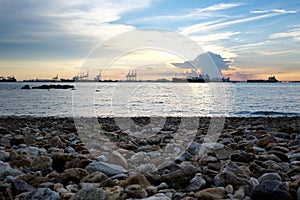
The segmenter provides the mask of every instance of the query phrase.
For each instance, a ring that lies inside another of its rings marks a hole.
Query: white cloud
[[[206,23],[208,24],[203,23],[197,24],[190,26],[180,28],[181,32],[185,34],[191,34],[196,33],[202,31],[206,31],[214,29],[222,28],[228,26],[236,24],[248,22],[262,19],[276,16],[284,14],[282,13],[269,13],[271,14],[266,14],[253,17],[244,18],[242,19],[234,20],[223,22],[218,23],[218,21],[216,21],[212,23]]]
[[[250,11],[250,13],[257,14],[273,13],[280,13],[284,14],[293,13],[297,13],[297,11],[291,10],[278,9],[274,9],[272,10],[258,10]]]
[[[270,39],[288,38],[292,38],[297,41],[300,41],[300,28],[295,28],[297,29],[293,29],[287,32],[283,32],[275,33],[270,35]]]
[[[295,53],[295,50],[276,50],[278,51],[270,50],[266,50],[264,51],[255,51],[259,54],[269,56],[282,54],[286,54]]]
[[[144,18],[134,20],[127,22],[130,23],[139,23],[144,22],[142,23],[149,22],[160,22],[164,21],[168,22],[173,21],[177,21],[175,22],[182,21],[195,20],[210,17],[223,16],[224,18],[224,15],[219,15],[212,11],[216,11],[228,9],[240,6],[242,4],[238,3],[232,3],[224,4],[226,3],[222,3],[220,4],[216,4],[208,7],[195,9],[190,12],[185,14],[169,15],[162,15]]]
[[[152,2],[157,0],[146,0],[142,1],[138,0],[105,0],[101,1],[91,0],[82,0],[62,1],[58,0],[46,1],[37,1],[25,0],[17,4],[11,1],[5,1],[1,3],[0,14],[1,20],[0,25],[0,29],[4,29],[6,27],[6,23],[10,23],[10,28],[6,31],[11,33],[6,35],[0,33],[0,37],[2,41],[21,41],[19,42],[30,41],[32,37],[40,42],[43,42],[52,38],[63,38],[66,40],[75,39],[75,41],[92,39],[100,41],[119,33],[134,29],[134,27],[122,24],[114,24],[111,22],[115,22],[121,18],[122,14],[133,10],[144,9],[150,6]],[[44,40],[42,39],[44,35]]]
[[[228,39],[232,36],[242,33],[240,32],[228,32],[230,31],[226,32],[218,33],[213,34],[197,36],[191,36],[190,38],[197,42],[209,42],[221,40]]]

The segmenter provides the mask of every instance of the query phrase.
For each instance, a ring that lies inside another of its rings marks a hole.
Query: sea
[[[249,117],[266,116],[270,117],[289,116],[300,116],[300,83],[247,83],[243,82],[233,83],[191,83],[151,82],[86,82],[64,83],[47,83],[35,82],[29,83],[18,82],[14,83],[0,83],[0,116],[19,116],[24,117],[28,116],[37,117],[123,117],[152,116],[165,117],[169,116],[182,117],[198,116],[209,117],[217,116],[236,117]],[[48,90],[40,89],[35,89],[25,90],[20,88],[27,84],[31,87],[46,84],[62,84],[74,85],[74,89],[52,89]]]

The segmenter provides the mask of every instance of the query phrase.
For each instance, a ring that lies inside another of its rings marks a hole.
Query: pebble
[[[74,119],[62,118],[13,118],[0,118],[0,195],[5,199],[61,199],[65,200],[74,199],[142,199],[157,200],[180,199],[184,200],[199,199],[225,199],[254,200],[300,199],[300,178],[299,174],[300,153],[299,118],[295,117],[288,118],[227,118],[225,125],[216,144],[204,143],[210,119],[206,118],[194,119],[199,122],[199,131],[191,132],[188,123],[179,129],[180,121],[177,117],[166,120],[164,128],[157,128],[146,118],[136,118],[138,124],[134,125],[134,133],[128,127],[128,132],[123,131],[109,118],[99,118],[98,123],[107,137],[91,149],[87,149],[81,139],[74,124]],[[178,136],[178,131],[187,138]],[[96,125],[93,130],[98,131]],[[194,137],[194,141],[189,140]],[[172,143],[176,139],[176,144]]]

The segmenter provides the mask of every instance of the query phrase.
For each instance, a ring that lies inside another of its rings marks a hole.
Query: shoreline
[[[54,199],[147,199],[151,200],[160,199],[222,199],[259,200],[296,199],[300,197],[300,117],[221,117],[217,118],[205,117],[132,117],[128,123],[128,118],[97,118],[49,117],[25,117],[1,116],[0,124],[0,195],[8,199],[23,199],[28,200],[34,197]]]

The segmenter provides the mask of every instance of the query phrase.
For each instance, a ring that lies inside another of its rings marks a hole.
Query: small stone
[[[105,190],[105,199],[108,200],[113,200],[120,199],[121,195],[123,192],[123,188],[119,186],[115,186],[113,187],[106,187]]]
[[[269,135],[266,135],[258,141],[257,145],[259,145],[261,147],[265,147],[269,144],[273,142],[275,142],[275,138],[272,136],[268,134]]]
[[[88,175],[81,180],[81,182],[90,183],[100,183],[106,180],[107,179],[109,178],[105,175],[105,174],[101,172],[96,171]]]
[[[236,198],[240,200],[242,200],[245,196],[245,189],[242,185],[242,187],[239,187],[238,190],[235,191],[234,196]]]
[[[158,190],[157,187],[153,186],[150,186],[146,188],[146,193],[147,191],[148,195],[152,195],[156,194]]]
[[[251,194],[251,198],[255,200],[283,200],[281,199],[288,200],[292,200],[292,198],[289,193],[288,188],[281,182],[274,180],[265,180],[265,181],[258,185],[254,187]]]
[[[57,184],[54,184],[54,191],[56,191],[60,188],[63,188],[64,187],[63,184],[59,183],[55,183]]]
[[[50,157],[46,156],[38,156],[34,158],[32,162],[30,168],[32,169],[30,170],[37,171],[49,169],[52,165],[52,159]]]
[[[11,154],[3,150],[0,150],[0,161],[5,161],[9,159],[10,155]]]
[[[90,187],[84,187],[75,194],[70,200],[84,200],[82,199],[91,200],[105,200],[105,193],[102,189],[98,188]]]
[[[129,185],[125,190],[125,191],[128,195],[129,197],[134,198],[138,198],[143,199],[141,198],[146,198],[148,195],[145,189],[144,189],[139,185],[135,184],[133,185]]]
[[[232,149],[229,148],[225,146],[221,146],[223,147],[218,147],[214,149],[214,152],[216,156],[219,160],[222,160],[230,158],[231,154],[233,153]]]
[[[161,180],[167,183],[170,187],[175,188],[185,188],[186,186],[195,175],[196,173],[196,168],[192,165],[188,165],[183,168],[184,169],[179,169],[173,172],[168,173],[164,174],[161,176]],[[174,181],[175,180],[177,181]]]
[[[64,146],[59,136],[55,136],[49,140],[51,146],[53,147],[62,148]]]
[[[274,172],[272,173],[268,173],[264,174],[260,177],[258,179],[259,182],[262,183],[267,180],[273,180],[281,182],[282,181],[280,175],[278,173]]]
[[[26,194],[22,199],[23,200],[54,200],[60,200],[60,197],[58,193],[50,190],[51,189],[45,188],[38,188]]]
[[[201,174],[196,174],[194,178],[192,178],[187,187],[187,190],[190,191],[197,191],[203,188],[206,184],[205,178],[204,180],[201,175]]]
[[[23,174],[23,172],[17,169],[10,168],[12,167],[9,164],[2,161],[0,161],[0,180],[4,180],[6,177],[10,175],[14,177],[18,175]]]
[[[242,152],[238,153],[235,153],[231,155],[231,159],[232,161],[241,162],[248,163],[252,162],[255,158],[254,154],[250,153]]]
[[[128,169],[128,165],[127,161],[122,154],[117,151],[113,151],[112,153],[108,155],[108,162],[114,164],[122,166],[124,169]]]
[[[146,188],[150,186],[150,183],[149,182],[143,174],[135,173],[137,174],[135,174],[127,179],[127,180],[121,182],[121,186],[124,187],[128,187],[126,186],[137,184],[141,186],[141,187],[145,189]]]
[[[223,189],[219,188],[209,188],[202,190],[195,193],[194,196],[197,198],[205,200],[219,199],[223,199],[225,196],[225,191]]]
[[[81,179],[82,179],[88,175],[88,172],[86,170],[79,168],[73,168],[69,169],[66,169],[64,172],[63,177],[63,181],[67,183],[68,181],[72,181],[76,183],[79,183]]]
[[[86,168],[87,171],[91,173],[95,171],[99,171],[104,173],[105,174],[109,176],[114,176],[114,175],[126,173],[126,170],[122,167],[118,165],[110,164],[102,162],[97,162],[93,161],[95,162],[90,163]]]
[[[226,186],[225,189],[227,194],[233,194],[234,190],[232,184],[231,186],[230,184]]]
[[[239,168],[237,164],[229,160],[227,161],[226,161],[224,165],[224,169],[218,174],[215,176],[214,181],[215,185],[218,186],[225,186],[229,184],[235,186],[250,185],[250,183],[248,175],[240,168]]]

